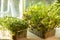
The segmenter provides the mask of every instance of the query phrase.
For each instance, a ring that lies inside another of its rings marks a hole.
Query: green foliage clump
[[[47,6],[42,3],[39,5],[35,4],[29,7],[24,13],[24,17],[23,18],[29,22],[30,27],[32,27],[40,31],[40,30],[47,31],[51,30],[58,26],[59,26],[60,22],[60,6],[56,3],[51,4],[53,5],[47,5]]]
[[[60,2],[60,0],[56,0],[58,1],[59,4]]]
[[[2,17],[4,18],[0,18],[0,25],[1,25],[5,28],[9,30],[14,34],[18,34],[17,33],[26,29],[27,29],[28,25],[27,21],[25,21],[25,20],[12,17]]]

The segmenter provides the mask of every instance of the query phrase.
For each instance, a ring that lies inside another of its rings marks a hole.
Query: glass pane
[[[8,5],[8,0],[4,0],[4,10],[2,11],[7,11]]]
[[[34,4],[36,4],[40,2],[40,0],[25,0],[25,9]]]
[[[19,0],[13,0],[14,9],[16,12],[15,16],[19,16]]]
[[[43,0],[43,1],[46,5],[51,4],[55,1],[57,0]]]
[[[0,1],[0,12],[1,10],[1,0]]]
[[[14,4],[14,6],[17,12],[19,12],[19,0],[13,0]]]

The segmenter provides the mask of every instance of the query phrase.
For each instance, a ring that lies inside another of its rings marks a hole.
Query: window
[[[23,5],[21,4],[23,4],[22,1],[23,0],[0,0],[0,17],[6,16],[19,17],[20,15],[21,14],[22,14]]]

